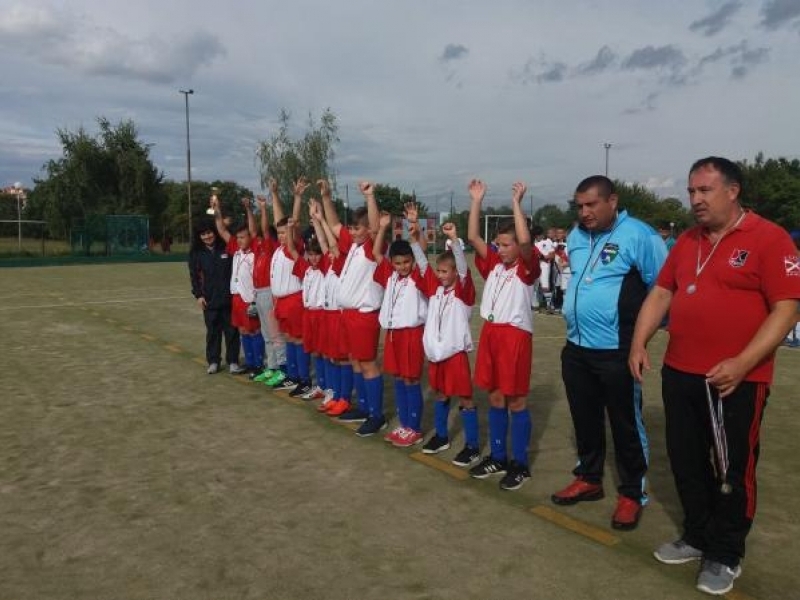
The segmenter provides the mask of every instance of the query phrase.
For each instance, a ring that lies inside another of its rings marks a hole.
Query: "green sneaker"
[[[266,369],[252,379],[253,381],[261,383],[265,382],[269,379],[274,376],[276,371],[271,369]]]
[[[278,385],[285,380],[287,376],[284,372],[280,370],[276,370],[272,376],[263,383],[269,387],[273,387]]]

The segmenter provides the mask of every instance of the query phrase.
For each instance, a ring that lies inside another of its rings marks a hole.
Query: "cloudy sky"
[[[610,176],[648,185],[662,195],[684,196],[685,174],[692,160],[710,154],[751,159],[759,150],[770,156],[800,157],[800,0],[676,0],[659,3],[648,0],[344,0],[222,1],[195,0],[25,0],[0,0],[0,97],[0,184],[31,184],[46,160],[61,155],[54,132],[59,128],[95,130],[95,118],[134,119],[157,164],[169,178],[186,179],[184,89],[195,89],[190,105],[193,178],[232,179],[255,189],[259,183],[253,155],[258,141],[274,132],[280,107],[290,108],[299,132],[309,111],[318,115],[327,106],[339,117],[341,139],[336,164],[341,188],[364,177],[415,191],[429,206],[446,205],[453,190],[457,205],[465,206],[467,179],[478,175],[490,185],[490,202],[505,202],[514,179],[527,180],[535,205],[564,202],[582,177],[604,171],[605,143],[610,143]]]

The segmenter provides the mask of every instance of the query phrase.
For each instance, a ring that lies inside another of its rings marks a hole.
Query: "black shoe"
[[[311,391],[311,387],[310,382],[301,381],[297,384],[293,390],[289,392],[290,397],[298,397],[308,393]]]
[[[300,382],[289,377],[287,377],[272,387],[272,389],[277,390],[294,390]]]
[[[260,375],[265,371],[265,370],[264,366],[260,367],[249,368],[249,374],[248,376],[251,381]]]
[[[468,446],[465,446],[456,456],[452,461],[452,464],[461,467],[468,467],[470,466],[481,458],[480,451],[476,448]]]
[[[480,479],[484,479],[494,475],[504,474],[507,469],[506,463],[496,460],[489,455],[483,458],[483,460],[477,465],[470,469],[469,473],[473,478]]]
[[[531,477],[528,467],[514,461],[510,461],[507,472],[500,482],[499,487],[503,490],[512,491],[521,488],[525,480]]]
[[[425,454],[436,454],[450,448],[450,443],[448,438],[437,435],[433,435],[423,447],[421,451]]]
[[[359,407],[355,406],[349,409],[337,418],[340,421],[350,423],[362,423],[366,421],[369,417],[368,413],[362,410]]]
[[[386,428],[388,424],[382,415],[377,417],[368,417],[356,431],[356,435],[360,437],[368,437],[373,435]]]

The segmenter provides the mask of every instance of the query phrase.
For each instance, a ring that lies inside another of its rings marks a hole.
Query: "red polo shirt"
[[[255,289],[270,288],[270,273],[271,261],[273,253],[279,244],[269,236],[265,238],[256,238],[258,242],[257,246],[254,246],[255,257],[253,281]]]
[[[704,375],[715,365],[740,353],[752,339],[770,312],[770,306],[779,300],[800,299],[800,256],[788,233],[774,223],[748,212],[740,224],[723,238],[698,277],[696,273],[699,243],[701,265],[708,258],[713,246],[699,225],[682,234],[669,254],[655,284],[673,293],[669,316],[669,342],[664,361],[668,366],[684,372]],[[746,381],[771,383],[775,359],[773,354],[766,358],[745,377]],[[688,291],[692,283],[696,288],[693,294]]]

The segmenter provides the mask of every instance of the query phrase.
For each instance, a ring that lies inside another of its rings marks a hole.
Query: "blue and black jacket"
[[[639,311],[648,292],[654,283],[667,255],[667,249],[662,239],[652,227],[622,211],[618,214],[613,226],[607,231],[591,232],[579,226],[573,229],[567,240],[569,260],[572,274],[564,300],[563,311],[567,324],[567,341],[584,348],[628,350]]]

